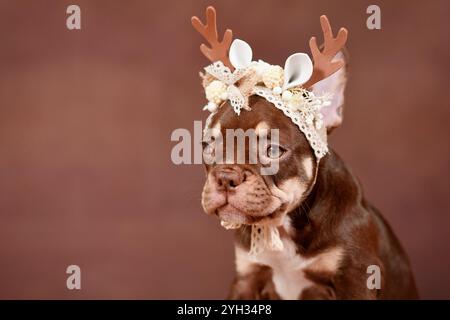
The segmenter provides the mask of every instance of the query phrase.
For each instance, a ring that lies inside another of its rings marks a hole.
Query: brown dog
[[[260,176],[260,164],[220,164],[206,165],[207,177],[202,196],[202,205],[207,213],[227,220],[245,224],[237,230],[235,247],[237,275],[229,296],[232,299],[414,299],[418,297],[413,277],[406,254],[387,223],[376,209],[365,200],[360,185],[335,152],[331,151],[317,163],[314,153],[304,135],[284,114],[263,98],[251,95],[249,102],[252,111],[243,111],[238,117],[227,101],[213,117],[209,127],[221,132],[226,142],[225,129],[243,129],[276,128],[280,130],[280,152],[273,161],[279,161],[279,172],[270,176]],[[269,223],[276,220],[284,247],[282,251],[266,251],[255,257],[248,254],[250,243],[250,225],[257,223]],[[340,124],[342,119],[343,95],[347,72],[344,68],[312,89],[332,91],[335,95],[332,108],[340,111],[333,115],[335,120],[328,123],[328,131]],[[377,266],[381,272],[381,288],[369,289],[367,283],[369,266]]]

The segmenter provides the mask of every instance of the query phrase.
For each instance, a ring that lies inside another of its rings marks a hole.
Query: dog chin
[[[248,214],[247,214],[241,210],[235,207],[230,204],[227,204],[215,210],[219,218],[223,221],[225,221],[229,223],[242,224],[248,224],[252,221],[250,220]]]
[[[268,223],[276,221],[281,216],[283,211],[281,207],[278,208],[272,212],[262,216],[255,216],[245,212],[237,208],[230,204],[227,204],[217,209],[216,208],[216,213],[219,218],[223,221],[230,223],[237,224],[243,224],[250,225],[258,223]]]

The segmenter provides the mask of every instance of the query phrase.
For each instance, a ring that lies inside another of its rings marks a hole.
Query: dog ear
[[[348,54],[344,51],[340,51],[333,59],[332,61],[342,59],[345,61],[345,65],[335,73],[323,80],[313,85],[312,90],[315,95],[322,95],[327,92],[333,95],[329,105],[321,108],[321,111],[323,115],[323,123],[329,133],[335,128],[341,125],[343,118],[344,95],[348,74]]]

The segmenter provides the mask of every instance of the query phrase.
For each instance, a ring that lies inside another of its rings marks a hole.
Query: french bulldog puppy
[[[408,258],[389,225],[376,208],[365,199],[360,185],[355,177],[335,152],[331,151],[318,162],[305,136],[292,121],[265,99],[257,96],[251,96],[249,101],[250,111],[243,110],[238,117],[227,101],[212,118],[209,128],[221,132],[226,145],[226,129],[279,129],[279,145],[268,145],[265,156],[272,161],[278,161],[279,171],[272,175],[260,175],[262,163],[250,164],[240,164],[234,163],[206,165],[207,178],[202,195],[202,205],[206,213],[242,225],[236,232],[235,248],[236,276],[229,295],[229,299],[417,299],[418,295]],[[334,97],[324,120],[329,132],[341,124],[344,92],[346,80],[346,67],[312,87],[315,92],[333,92]],[[277,225],[283,245],[282,251],[267,250],[256,256],[249,255],[251,225],[256,223]],[[368,279],[372,273],[367,270],[379,270],[381,278],[378,289],[368,285]]]

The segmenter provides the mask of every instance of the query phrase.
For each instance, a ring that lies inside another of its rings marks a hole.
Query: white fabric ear
[[[231,45],[229,53],[229,58],[232,65],[237,69],[241,69],[249,67],[251,63],[252,59],[252,50],[249,44],[244,41],[239,39],[235,39]]]
[[[325,93],[330,93],[333,95],[329,105],[321,108],[321,112],[323,116],[323,121],[324,125],[329,131],[332,129],[341,125],[343,118],[344,95],[347,77],[346,74],[346,68],[345,66],[330,76],[313,85],[312,90],[316,95],[321,95]],[[340,59],[345,59],[343,53],[339,52],[333,59],[333,61]]]
[[[284,69],[284,83],[283,90],[289,89],[294,87],[299,86],[307,82],[310,78],[312,74],[313,69],[313,65],[311,60],[307,54],[303,53],[295,53],[287,58]]]

